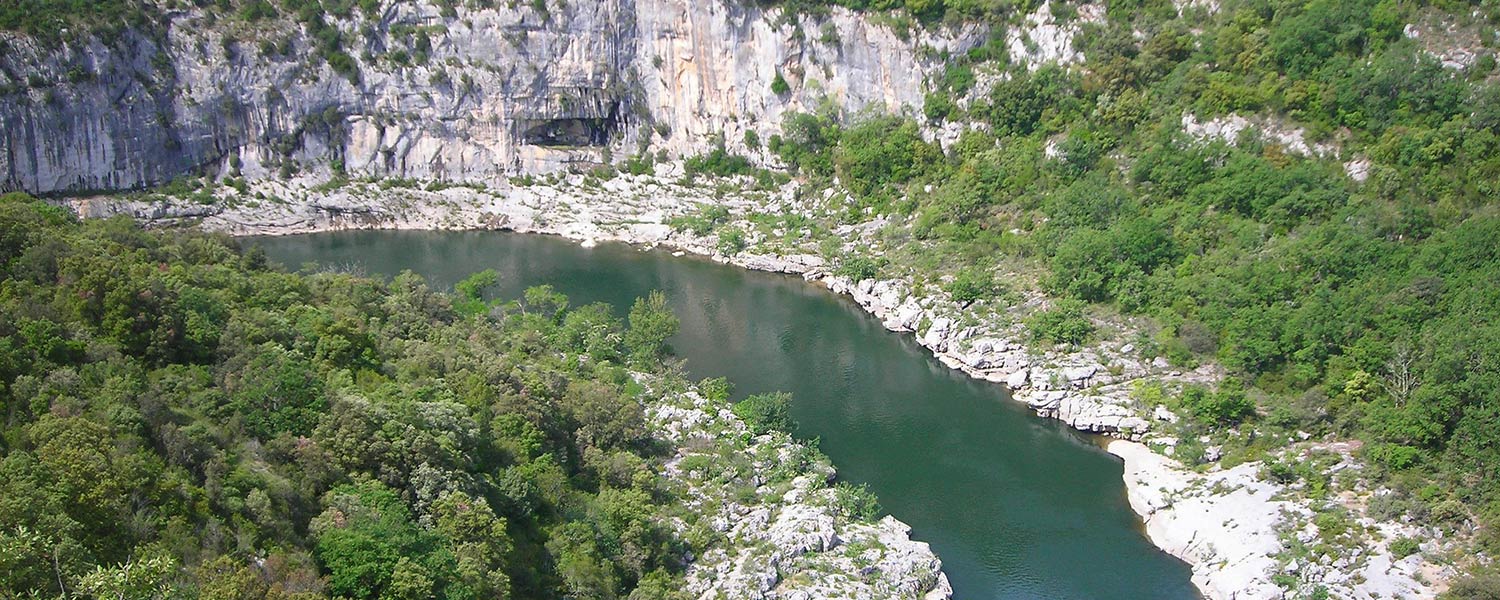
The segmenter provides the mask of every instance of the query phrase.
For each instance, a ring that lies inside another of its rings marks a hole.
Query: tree
[[[208,599],[441,598],[448,600],[564,596],[617,598],[651,571],[674,569],[685,552],[665,523],[644,453],[650,450],[644,407],[620,360],[627,331],[605,303],[568,310],[566,299],[549,288],[533,288],[515,310],[498,311],[484,293],[494,276],[483,274],[456,287],[463,297],[435,293],[409,272],[387,283],[340,273],[285,274],[214,236],[182,232],[146,232],[127,220],[51,219],[47,207],[8,198],[0,201],[0,242],[17,252],[0,269],[0,395],[8,399],[0,442],[0,596],[155,598],[182,592]],[[634,365],[676,390],[682,379],[659,363],[677,323],[658,294],[644,299],[631,316],[630,341],[649,358]],[[578,532],[553,560],[545,540]],[[464,301],[484,306],[463,319],[454,306]],[[254,566],[235,549],[256,548]]]
[[[1489,600],[1500,596],[1500,574],[1492,571],[1482,571],[1460,578],[1453,582],[1452,586],[1442,597],[1448,600]]]
[[[835,487],[835,502],[841,514],[846,518],[857,521],[872,522],[879,516],[882,510],[878,500],[865,484],[854,485],[848,482],[839,482]]]
[[[560,318],[568,306],[568,298],[554,289],[551,285],[532,286],[525,290],[523,306],[526,310],[535,312],[551,319]]]
[[[85,417],[54,418],[49,416],[29,428],[29,436],[36,445],[35,456],[48,492],[59,500],[59,506],[72,520],[86,528],[88,548],[95,556],[105,560],[123,560],[134,540],[129,531],[118,528],[118,522],[129,514],[130,491],[145,483],[134,481],[127,461],[120,459],[113,442],[114,437],[108,427]]]
[[[679,577],[675,577],[662,570],[658,570],[649,573],[639,581],[636,587],[626,600],[689,600],[690,596],[684,589],[684,585]]]
[[[957,276],[945,287],[955,301],[965,305],[990,296],[996,293],[999,288],[992,275],[988,270],[977,268],[968,268],[959,272]]]
[[[560,526],[552,531],[546,544],[547,549],[556,561],[558,573],[561,577],[568,597],[580,600],[615,600],[620,585],[617,574],[606,562],[599,548],[593,528],[583,522],[572,522]]]
[[[665,294],[660,291],[654,291],[644,298],[638,298],[633,305],[628,317],[628,328],[625,334],[625,343],[635,361],[639,364],[647,364],[657,361],[668,352],[667,340],[678,332],[681,324],[668,306]]]
[[[430,590],[430,575],[425,565],[414,564],[411,558],[428,559],[436,544],[433,536],[420,530],[412,521],[407,507],[391,489],[377,482],[367,481],[361,483],[341,486],[328,493],[324,500],[326,508],[310,525],[316,540],[316,557],[329,573],[329,588],[332,593],[360,599],[386,598],[388,594],[422,594],[420,588],[426,582]]]
[[[269,342],[253,350],[254,354],[242,368],[226,377],[226,386],[230,391],[230,407],[242,418],[248,432],[262,439],[268,439],[284,432],[301,435],[310,432],[327,405],[321,380],[307,358],[297,351],[289,351]]]
[[[783,138],[772,138],[770,149],[795,168],[809,174],[831,177],[833,171],[832,149],[838,144],[841,128],[827,116],[796,112],[789,112],[783,118]]]
[[[101,600],[159,600],[167,598],[172,590],[172,581],[179,563],[172,557],[158,551],[142,557],[133,559],[114,567],[98,567],[92,572],[79,578],[74,587],[74,592]]]
[[[761,435],[774,431],[791,433],[797,425],[790,415],[791,394],[784,392],[775,393],[752,395],[734,405],[733,412],[743,420],[754,434]]]
[[[565,312],[558,334],[564,347],[573,351],[586,353],[594,360],[600,361],[615,360],[620,357],[623,341],[618,321],[613,317],[611,305],[600,303],[594,303]]]
[[[454,286],[458,296],[455,303],[455,307],[461,314],[477,314],[487,311],[489,306],[484,296],[486,292],[497,284],[499,279],[499,273],[492,269],[488,269],[471,274]]]
[[[269,587],[260,574],[247,565],[242,564],[228,556],[221,556],[211,562],[195,568],[195,578],[199,581],[198,592],[200,600],[259,600],[269,597]]]
[[[845,129],[841,134],[833,156],[835,172],[846,187],[858,197],[863,198],[885,193],[888,186],[905,183],[926,168],[942,160],[941,151],[924,141],[915,122],[897,117],[883,117],[864,120]]]
[[[513,544],[506,530],[506,520],[497,516],[486,501],[458,492],[448,492],[439,498],[432,508],[437,532],[447,538],[449,547],[456,558],[456,569],[451,575],[455,581],[449,587],[449,596],[501,600],[510,597],[510,579],[504,572],[506,557],[513,551]]]
[[[1396,346],[1390,359],[1385,362],[1385,369],[1381,381],[1382,386],[1395,402],[1398,407],[1404,405],[1420,384],[1420,379],[1414,368],[1415,354],[1409,344],[1402,343]]]
[[[434,584],[433,575],[426,567],[407,556],[402,556],[397,562],[391,574],[389,586],[380,594],[381,600],[425,600],[434,596]]]
[[[1106,232],[1090,229],[1073,231],[1058,248],[1051,261],[1052,276],[1051,285],[1053,290],[1090,302],[1105,302],[1111,299],[1112,283],[1115,272],[1108,260],[1114,255],[1114,237]]]
[[[1238,385],[1232,382],[1225,382],[1219,389],[1211,392],[1199,386],[1190,386],[1184,389],[1179,400],[1180,405],[1201,422],[1212,427],[1224,427],[1237,425],[1255,414],[1255,405]]]
[[[580,445],[597,447],[603,449],[626,448],[643,440],[647,435],[644,409],[638,401],[620,396],[618,392],[606,384],[596,381],[576,381],[570,383],[564,397],[564,405],[577,425],[577,438]]]

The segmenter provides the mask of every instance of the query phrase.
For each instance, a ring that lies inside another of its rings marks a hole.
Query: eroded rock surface
[[[130,189],[162,183],[195,170],[258,179],[284,173],[341,171],[357,176],[490,181],[521,173],[545,173],[634,153],[644,144],[677,157],[704,152],[721,139],[733,150],[757,155],[743,141],[747,129],[766,137],[778,131],[785,111],[812,111],[825,101],[848,113],[920,111],[926,77],[942,64],[932,50],[961,52],[985,40],[984,28],[972,26],[922,35],[920,40],[840,8],[823,17],[784,18],[780,10],[734,0],[601,0],[563,3],[500,3],[477,9],[458,2],[451,13],[432,2],[384,2],[378,14],[325,19],[340,35],[354,71],[340,74],[320,58],[306,27],[287,18],[243,24],[196,9],[166,11],[161,28],[129,30],[107,43],[96,38],[53,48],[14,34],[0,33],[6,51],[0,54],[0,189],[40,193]],[[770,88],[779,74],[791,88],[780,95]],[[428,42],[413,46],[417,32]]]
[[[650,413],[664,439],[678,448],[667,466],[668,477],[684,496],[692,520],[676,524],[684,531],[710,532],[717,543],[692,562],[687,571],[689,593],[700,599],[790,600],[896,598],[939,600],[951,597],[951,588],[928,544],[910,539],[910,527],[887,515],[876,522],[863,522],[844,513],[831,486],[835,471],[826,458],[780,433],[752,437],[743,423],[728,410],[728,405],[689,392],[673,395]]]

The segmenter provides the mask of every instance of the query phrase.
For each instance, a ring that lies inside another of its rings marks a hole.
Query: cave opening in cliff
[[[521,123],[521,138],[524,144],[542,146],[564,146],[577,147],[606,145],[616,126],[616,120],[612,116],[601,118],[571,118],[528,120]]]

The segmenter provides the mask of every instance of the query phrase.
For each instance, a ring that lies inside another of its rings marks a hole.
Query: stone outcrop
[[[1067,9],[1076,11],[1076,16],[1068,22],[1059,22],[1053,11],[1055,2],[1048,0],[1043,2],[1031,13],[1025,16],[1021,27],[1014,28],[1006,32],[1005,40],[1007,49],[1013,61],[1033,69],[1043,64],[1069,64],[1083,61],[1085,57],[1075,46],[1074,40],[1084,24],[1099,24],[1104,22],[1105,10],[1102,3],[1084,3]]]
[[[1107,450],[1124,460],[1128,495],[1132,508],[1142,516],[1151,539],[1162,549],[1194,565],[1193,582],[1210,598],[1282,598],[1282,590],[1270,581],[1268,574],[1275,572],[1282,545],[1276,530],[1285,513],[1305,517],[1308,511],[1295,503],[1278,500],[1279,488],[1257,477],[1258,464],[1248,464],[1202,476],[1182,469],[1172,461],[1140,444],[1113,440]]]
[[[234,174],[257,180],[284,173],[344,171],[354,176],[493,182],[521,173],[542,173],[597,163],[649,149],[679,156],[702,153],[721,140],[732,149],[755,155],[744,143],[744,131],[755,130],[763,138],[779,131],[782,114],[829,106],[846,113],[920,111],[926,78],[942,65],[932,50],[960,52],[984,40],[986,31],[976,26],[913,37],[839,8],[824,17],[793,17],[741,0],[602,0],[585,2],[494,3],[494,8],[473,9],[459,2],[452,13],[431,2],[381,2],[379,14],[329,18],[357,72],[344,77],[323,61],[306,27],[287,18],[245,24],[198,9],[165,11],[160,30],[129,30],[108,42],[92,37],[53,48],[28,38],[0,32],[0,190],[43,193],[134,189],[191,173]],[[780,95],[770,88],[779,74],[790,86]]]
[[[694,558],[687,570],[688,592],[698,599],[799,600],[888,598],[943,600],[953,592],[936,556],[926,543],[910,540],[910,528],[889,515],[874,522],[861,521],[843,513],[830,486],[835,472],[825,457],[779,433],[751,437],[745,425],[721,402],[712,402],[693,392],[674,395],[649,412],[663,440],[676,447],[675,456],[667,462],[666,476],[684,499],[685,508],[721,542]],[[695,525],[681,520],[676,525],[684,531]],[[734,446],[728,454],[720,451],[723,445]],[[733,488],[754,490],[731,494]]]
[[[1236,114],[1232,114],[1200,121],[1192,113],[1185,113],[1182,118],[1183,131],[1188,135],[1201,141],[1220,141],[1232,144],[1237,142],[1241,135],[1248,133],[1257,136],[1266,143],[1273,144],[1290,153],[1305,156],[1330,157],[1338,156],[1339,146],[1332,142],[1309,141],[1309,134],[1301,128],[1264,116],[1249,118]]]

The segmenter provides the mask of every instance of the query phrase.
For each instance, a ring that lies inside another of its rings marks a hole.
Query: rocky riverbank
[[[670,400],[649,411],[658,437],[676,447],[675,456],[667,462],[666,476],[686,499],[686,512],[697,517],[698,523],[679,522],[679,529],[707,531],[718,543],[693,560],[687,571],[688,590],[696,599],[731,598],[751,600],[805,600],[843,598],[901,598],[946,600],[953,593],[939,561],[926,543],[910,540],[910,528],[890,515],[872,523],[851,517],[840,505],[836,488],[830,487],[836,473],[827,458],[779,432],[754,437],[724,402],[713,402],[692,391],[668,396]]]
[[[1222,376],[1213,366],[1181,371],[1160,359],[1142,360],[1127,339],[1128,323],[1101,337],[1108,341],[1085,348],[1039,348],[1029,345],[1020,316],[1048,305],[1048,299],[1034,292],[1006,305],[962,305],[931,285],[918,293],[910,280],[854,280],[836,274],[826,254],[804,244],[776,244],[747,226],[746,217],[757,212],[811,215],[816,199],[800,199],[793,186],[751,194],[732,194],[679,182],[674,171],[665,168],[655,177],[622,175],[605,181],[579,175],[557,179],[546,185],[513,185],[505,181],[460,187],[352,183],[331,188],[306,182],[261,182],[252,194],[221,190],[228,199],[211,207],[179,201],[153,202],[99,198],[74,201],[75,210],[89,216],[124,214],[159,223],[183,222],[236,235],[273,235],[349,229],[497,229],[560,235],[583,242],[618,241],[649,247],[662,246],[753,269],[796,274],[850,297],[894,332],[909,332],[944,363],[979,378],[1004,384],[1041,416],[1059,419],[1080,430],[1110,436],[1109,451],[1122,459],[1131,505],[1145,522],[1148,535],[1159,547],[1193,565],[1194,581],[1208,598],[1281,598],[1285,578],[1321,587],[1337,598],[1430,598],[1438,592],[1429,575],[1437,572],[1417,555],[1398,558],[1381,542],[1306,566],[1286,552],[1290,543],[1317,534],[1311,502],[1285,486],[1261,480],[1258,462],[1198,473],[1151,449],[1169,451],[1178,441],[1157,431],[1178,417],[1161,405],[1145,405],[1132,394],[1137,382],[1175,385],[1216,382]],[[750,230],[745,248],[726,253],[718,235],[675,230],[667,222],[707,206],[723,206],[732,216],[728,226]],[[862,251],[882,222],[839,227],[840,253]],[[1361,524],[1389,538],[1422,535],[1416,526],[1375,522],[1361,516]]]
[[[909,526],[890,516],[866,522],[842,509],[833,483],[836,470],[826,457],[780,433],[754,436],[725,403],[712,401],[691,390],[667,394],[664,402],[648,409],[656,436],[676,449],[665,474],[670,484],[686,501],[686,517],[674,524],[681,534],[709,540],[707,552],[691,558],[687,571],[690,595],[702,599],[791,600],[885,598],[944,600],[953,594],[940,560],[926,543],[911,539]],[[363,194],[356,185],[331,195],[314,192],[303,186],[266,183],[259,192],[277,199],[209,206],[186,201],[152,202],[105,197],[76,200],[71,207],[86,218],[125,215],[152,225],[190,225],[235,235],[278,235],[356,229],[500,229],[567,236],[588,243],[611,240],[654,245],[670,238],[670,226],[640,222],[630,229],[635,235],[609,234],[598,227],[622,215],[597,201],[538,186],[507,197],[518,202],[489,203],[499,199],[473,187],[431,192],[408,189],[382,190],[380,198]],[[287,201],[276,194],[296,195]]]

